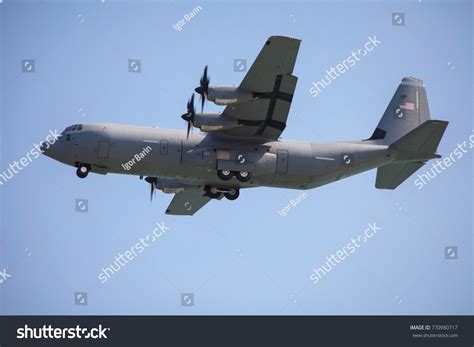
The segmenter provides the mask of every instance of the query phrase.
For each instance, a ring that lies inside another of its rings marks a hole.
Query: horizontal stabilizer
[[[381,167],[377,169],[377,175],[375,187],[379,189],[395,189],[410,176],[426,163],[422,162],[410,162],[408,163],[390,164]]]
[[[446,129],[448,122],[446,121],[432,120],[428,120],[405,135],[393,143],[390,147],[397,150],[398,154],[396,160],[399,161],[403,161],[426,160],[435,158],[440,156],[435,154],[440,141]]]

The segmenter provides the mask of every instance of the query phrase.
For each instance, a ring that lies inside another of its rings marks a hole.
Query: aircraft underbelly
[[[311,180],[311,176],[306,176],[287,174],[274,174],[276,175],[267,176],[263,177],[258,180],[258,184],[262,186],[274,187],[294,189],[306,189]]]
[[[116,134],[116,138],[112,137],[109,143],[100,143],[98,149],[103,160],[108,162],[109,172],[166,178],[193,185],[207,185],[241,187],[253,187],[264,186],[297,189],[308,189],[317,187],[381,165],[386,161],[386,146],[369,146],[359,143],[319,143],[276,141],[266,143],[259,146],[238,143],[217,141],[211,137],[192,137],[188,139],[153,129],[139,133]],[[216,170],[247,171],[253,175],[249,182],[241,182],[236,179],[222,181],[217,175]]]

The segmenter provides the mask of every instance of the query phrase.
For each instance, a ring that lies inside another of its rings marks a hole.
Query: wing
[[[272,36],[266,42],[261,51],[241,83],[239,89],[250,91],[256,99],[248,102],[229,104],[224,111],[222,115],[238,119],[241,126],[236,128],[220,131],[224,134],[242,137],[251,137],[277,140],[286,127],[286,123],[297,81],[297,77],[292,75],[301,40],[280,36]]]
[[[191,189],[178,193],[176,193],[166,211],[166,214],[173,215],[192,215],[195,213],[207,203],[212,199],[205,195],[204,190],[195,188],[197,189]]]

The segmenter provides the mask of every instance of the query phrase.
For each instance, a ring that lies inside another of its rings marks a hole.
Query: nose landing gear
[[[79,163],[77,165],[76,175],[80,178],[84,178],[87,177],[88,173],[90,172],[91,168],[89,164],[85,164]]]

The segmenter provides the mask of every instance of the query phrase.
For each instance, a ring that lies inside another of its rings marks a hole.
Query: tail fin
[[[375,188],[386,189],[395,189],[429,160],[441,157],[435,152],[447,126],[448,122],[431,120],[426,91],[422,81],[414,77],[406,77],[402,80],[372,136],[368,140],[378,144],[387,145],[396,152],[395,160],[387,165],[378,168]]]
[[[425,164],[427,160],[441,157],[436,152],[437,148],[448,124],[448,121],[428,120],[405,135],[389,146],[394,149],[396,154],[395,160],[390,164],[378,168],[375,188],[386,189],[394,189]]]
[[[400,138],[426,121],[430,119],[430,114],[425,87],[422,80],[414,77],[405,77],[400,84],[395,93],[378,125],[373,134],[368,140],[372,140],[379,144],[390,145]]]

